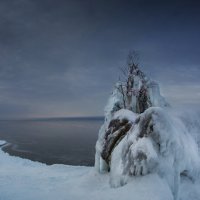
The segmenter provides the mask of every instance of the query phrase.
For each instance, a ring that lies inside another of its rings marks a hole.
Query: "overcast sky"
[[[147,75],[161,83],[161,91],[172,105],[185,105],[200,106],[200,4],[195,0],[165,1],[137,0],[133,1],[123,0],[0,0],[0,118],[48,117],[61,116],[95,116],[103,114],[103,110],[109,94],[120,73],[119,68],[125,64],[127,55],[130,49],[137,50],[140,54],[141,67]]]

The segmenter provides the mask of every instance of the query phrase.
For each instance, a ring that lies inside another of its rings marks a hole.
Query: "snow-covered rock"
[[[95,166],[96,170],[100,172],[105,172],[109,170],[109,165],[108,160],[110,159],[110,155],[112,151],[114,148],[125,135],[130,128],[131,128],[131,124],[136,120],[137,114],[134,113],[129,110],[124,109],[120,109],[122,110],[116,111],[113,115],[112,120],[109,121],[105,120],[105,122],[102,126],[99,131],[99,136],[96,145]],[[107,159],[104,158],[108,157],[107,158]]]
[[[194,139],[193,135],[188,131],[188,127],[178,115],[173,112],[166,101],[160,94],[159,86],[156,82],[149,79],[136,67],[136,72],[131,72],[125,85],[120,83],[116,84],[114,91],[111,96],[105,109],[105,121],[100,130],[98,139],[96,144],[95,167],[98,172],[102,173],[109,172],[110,180],[109,180],[111,187],[116,187],[123,186],[139,176],[144,176],[148,174],[157,174],[162,180],[166,182],[176,200],[179,199],[180,183],[182,177],[187,177],[194,182],[199,178],[200,166],[200,159],[198,150],[198,146]],[[132,93],[126,93],[129,89]]]

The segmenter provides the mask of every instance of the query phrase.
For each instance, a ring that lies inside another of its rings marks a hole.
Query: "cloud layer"
[[[119,68],[125,64],[129,49],[135,49],[139,51],[141,56],[141,66],[147,74],[161,83],[163,92],[172,104],[199,104],[200,96],[199,80],[200,70],[199,43],[200,27],[200,14],[198,10],[198,1],[134,1],[110,0],[106,1],[90,0],[81,1],[77,0],[60,0],[56,1],[50,0],[0,0],[0,118],[56,116],[75,116],[102,115],[104,105],[115,81],[119,78]]]

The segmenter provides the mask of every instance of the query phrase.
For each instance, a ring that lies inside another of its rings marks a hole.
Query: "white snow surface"
[[[2,145],[6,144],[6,141],[2,140],[0,140],[0,145]]]
[[[125,109],[120,109],[119,111],[115,112],[113,118],[116,119],[120,119],[120,120],[125,118],[126,119],[132,122],[134,122],[136,118],[138,115],[135,113],[129,110]]]
[[[127,185],[117,188],[111,188],[109,182],[109,173],[103,174],[96,173],[93,167],[68,166],[64,165],[56,165],[48,166],[44,164],[17,157],[11,156],[1,150],[0,151],[0,200],[42,200],[46,199],[51,200],[100,200],[104,199],[115,200],[133,200],[131,199],[140,200],[173,200],[171,191],[164,179],[160,178],[157,174],[149,174],[145,176],[137,177],[132,178]],[[200,182],[193,183],[191,180],[186,179],[182,180],[181,189],[181,200],[200,200]]]
[[[8,155],[1,150],[0,151],[0,200],[42,200],[46,199],[51,200],[100,200],[104,199],[115,200],[130,200],[134,199],[139,200],[173,200],[172,195],[166,183],[156,174],[151,174],[143,177],[139,177],[132,180],[131,183],[123,187],[114,189],[109,186],[109,174],[103,174],[96,173],[93,167],[70,166],[62,165],[56,165],[48,166],[44,164]]]

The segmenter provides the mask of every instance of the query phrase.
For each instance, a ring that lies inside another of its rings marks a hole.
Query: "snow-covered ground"
[[[172,200],[173,198],[167,183],[156,174],[151,174],[141,177],[135,177],[125,186],[117,188],[111,188],[109,182],[109,174],[103,174],[96,173],[93,167],[65,166],[67,165],[54,165],[50,166],[18,157],[10,156],[6,153],[0,150],[0,200],[45,200],[43,199],[54,200],[99,200],[105,199],[114,200],[120,200],[122,199],[127,200],[131,199],[140,200]],[[181,200],[196,200],[200,199],[200,183],[194,183],[190,180],[186,179],[182,180],[181,189]]]

